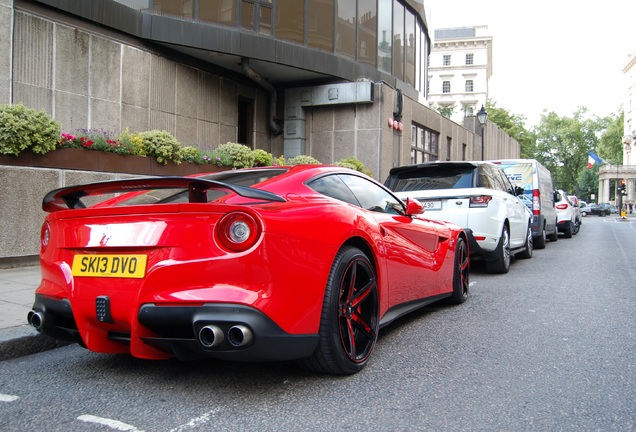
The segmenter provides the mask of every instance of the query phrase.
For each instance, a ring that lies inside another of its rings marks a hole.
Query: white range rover
[[[471,259],[483,260],[488,273],[508,273],[512,254],[519,258],[531,258],[533,251],[532,214],[520,197],[524,193],[522,188],[513,186],[508,178],[499,166],[488,162],[442,162],[438,161],[392,168],[384,184],[403,200],[407,197],[415,198],[424,205],[425,211],[422,217],[434,220],[449,221],[464,228],[468,236]]]

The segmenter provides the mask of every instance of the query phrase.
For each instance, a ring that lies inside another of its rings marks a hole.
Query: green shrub
[[[166,164],[170,161],[176,164],[180,164],[182,160],[181,151],[181,145],[177,139],[167,131],[153,130],[149,131],[143,132],[139,134],[143,139],[143,144],[145,155],[156,158],[159,163]]]
[[[334,165],[344,167],[350,168],[363,173],[371,177],[372,177],[372,172],[361,163],[357,158],[353,157],[349,157],[336,162]]]
[[[181,156],[182,160],[190,163],[199,164],[203,164],[207,162],[204,161],[202,152],[197,148],[190,146],[188,146],[181,148]]]
[[[219,166],[226,166],[234,168],[248,168],[254,166],[254,155],[251,149],[246,146],[241,144],[229,142],[225,144],[222,144],[212,152],[212,156],[216,162],[215,163]]]
[[[43,154],[55,149],[61,133],[61,125],[44,111],[38,111],[26,107],[22,104],[10,105],[4,104],[0,106],[0,153],[7,155],[18,155],[23,151],[28,149],[37,154]]]
[[[265,150],[259,149],[253,150],[254,162],[253,166],[259,166],[257,167],[268,166],[272,166],[274,163],[274,159],[272,154],[265,151]]]
[[[144,145],[144,141],[142,136],[138,133],[131,133],[127,127],[126,130],[119,135],[119,140],[127,146],[131,148],[133,152],[132,155],[144,156],[146,155]]]
[[[287,164],[289,165],[314,164],[322,164],[318,160],[310,156],[306,155],[299,155],[294,157],[287,160]]]

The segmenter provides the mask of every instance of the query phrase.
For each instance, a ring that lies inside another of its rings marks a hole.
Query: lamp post
[[[481,159],[483,162],[484,158],[484,129],[487,121],[488,115],[488,114],[483,105],[482,106],[480,110],[476,115],[479,122],[481,126]]]

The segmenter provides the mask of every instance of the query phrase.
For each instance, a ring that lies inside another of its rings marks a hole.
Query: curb
[[[60,341],[39,333],[34,329],[25,325],[26,326],[8,328],[0,331],[0,361],[8,360],[50,350],[71,344],[70,342]]]

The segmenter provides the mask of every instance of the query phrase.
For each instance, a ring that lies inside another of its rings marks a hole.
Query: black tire
[[[540,235],[534,238],[534,240],[533,245],[534,249],[544,249],[546,246],[546,236],[545,229],[542,229]]]
[[[558,229],[555,220],[555,227],[554,232],[548,235],[547,238],[549,241],[554,242],[558,241]]]
[[[300,366],[315,372],[342,375],[353,374],[364,368],[376,344],[379,328],[379,295],[375,268],[366,255],[355,247],[345,246],[337,254],[332,265],[325,292],[321,317],[318,346],[312,356],[299,362]]]
[[[510,239],[508,226],[504,225],[500,239],[500,240],[495,250],[496,259],[485,261],[486,271],[489,273],[503,274],[508,273],[511,261],[510,248]]]
[[[577,219],[574,223],[572,230],[572,235],[577,235],[580,230],[580,228],[581,222]]]
[[[573,234],[572,225],[571,223],[567,225],[567,226],[563,231],[565,239],[566,238],[572,238]]]
[[[470,263],[467,245],[463,238],[459,237],[456,243],[453,279],[453,293],[449,300],[450,304],[461,304],[465,302],[468,297],[470,273]]]
[[[534,241],[532,233],[532,227],[529,223],[527,232],[525,249],[523,251],[516,254],[516,257],[522,259],[528,259],[532,258],[533,254],[534,245]],[[544,245],[545,248],[545,242]]]

